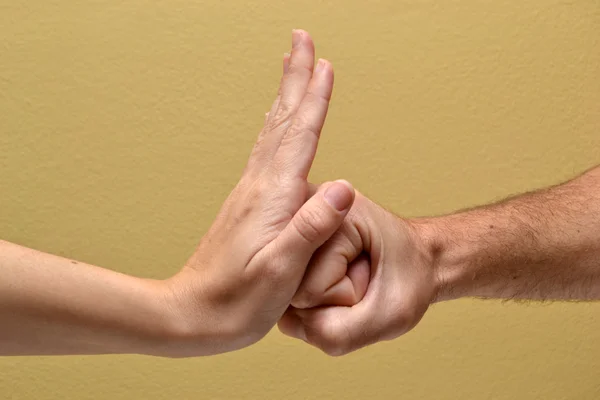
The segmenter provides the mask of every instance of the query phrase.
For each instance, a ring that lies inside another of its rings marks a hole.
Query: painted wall
[[[164,278],[176,272],[191,252],[236,181],[277,88],[281,54],[289,49],[291,28],[307,28],[314,36],[319,56],[331,59],[336,70],[336,92],[311,180],[345,178],[380,203],[405,216],[435,214],[485,202],[566,179],[600,161],[600,4],[596,1],[532,0],[364,1],[132,1],[0,0],[0,236],[8,240],[132,274]],[[600,304],[520,304],[467,300],[434,306],[416,330],[394,342],[382,344],[336,360],[273,332],[260,344],[238,353],[203,359],[167,360],[136,356],[40,358],[0,358],[0,397],[11,399],[418,399],[597,399],[600,391]]]

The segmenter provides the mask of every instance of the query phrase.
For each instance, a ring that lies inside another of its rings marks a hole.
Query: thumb
[[[355,197],[355,191],[351,184],[343,180],[339,180],[328,184],[321,185],[317,193],[308,200],[293,217],[289,224],[283,230],[276,240],[276,248],[292,262],[292,269],[291,273],[300,275],[296,278],[301,278],[314,252],[322,245],[337,231],[351,207]]]

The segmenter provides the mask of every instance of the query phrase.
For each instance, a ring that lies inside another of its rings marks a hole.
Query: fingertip
[[[326,188],[323,195],[328,204],[329,204],[337,210],[341,212],[349,209],[353,202],[355,197],[355,192],[353,187],[348,181],[344,180],[336,180]]]
[[[303,31],[299,29],[293,29],[292,32],[292,48],[296,47],[301,43],[303,36]]]
[[[334,69],[332,67],[332,66],[331,62],[325,59],[319,58],[317,62],[316,71],[317,72],[321,72]]]
[[[300,44],[306,41],[312,41],[310,34],[306,31],[302,29],[293,29],[292,32],[292,47],[295,47]]]
[[[310,35],[307,31],[300,29],[293,29],[292,32],[292,43],[291,58],[294,58],[296,53],[302,53],[307,50],[314,54],[314,43]],[[314,57],[312,62],[314,65]]]
[[[352,184],[348,181],[343,179],[339,179],[333,182],[338,183],[340,183],[344,185],[348,188],[348,190],[352,191],[352,193],[354,193],[354,189]]]
[[[324,196],[325,200],[334,208],[338,211],[344,211],[349,208],[352,201],[352,194],[345,185],[341,184],[333,184],[325,190]]]
[[[309,92],[310,92],[330,102],[332,96],[334,81],[333,67],[330,62],[324,59],[318,59],[309,88]]]

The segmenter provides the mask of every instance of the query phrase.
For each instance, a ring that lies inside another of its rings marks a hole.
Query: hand
[[[287,309],[301,281],[313,252],[339,228],[354,199],[354,190],[348,183],[340,181],[326,184],[310,199],[307,176],[314,158],[320,133],[324,123],[333,86],[333,69],[327,61],[320,60],[314,69],[314,45],[308,33],[294,30],[292,55],[284,58],[284,72],[278,96],[271,109],[240,181],[226,200],[215,221],[182,271],[169,282],[174,306],[185,323],[179,336],[190,346],[182,346],[182,355],[212,354],[241,348],[257,341],[269,332]],[[201,348],[193,347],[202,342]]]
[[[301,339],[331,355],[342,355],[373,343],[398,337],[413,328],[420,320],[435,298],[439,285],[434,267],[434,259],[423,237],[418,224],[398,218],[357,192],[354,204],[339,230],[314,254],[300,288],[292,301],[292,305],[278,324],[284,334]]]

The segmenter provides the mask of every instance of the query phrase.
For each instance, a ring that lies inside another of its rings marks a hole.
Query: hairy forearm
[[[565,184],[511,198],[493,205],[481,207],[447,216],[415,221],[418,228],[424,235],[432,256],[439,281],[438,301],[467,296],[498,298],[584,300],[600,299],[600,166]]]
[[[28,249],[8,242],[0,241],[0,355],[87,354],[129,353],[160,354],[166,351],[166,339],[173,330],[173,321],[167,308],[162,284],[158,281],[140,279],[90,265]]]

